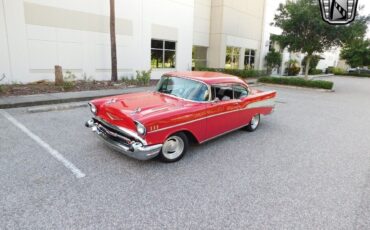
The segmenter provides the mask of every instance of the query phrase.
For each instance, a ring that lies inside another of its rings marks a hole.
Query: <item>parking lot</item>
[[[97,139],[92,132],[84,127],[84,122],[91,116],[88,107],[48,112],[29,113],[27,108],[4,110],[0,115],[0,229],[303,229],[370,229],[370,79],[334,78],[336,92],[329,92],[281,87],[260,87],[265,90],[275,88],[279,94],[275,113],[263,118],[260,128],[254,134],[240,130],[201,145],[192,146],[186,156],[179,163],[165,164],[155,161],[141,162],[126,157],[110,149]]]

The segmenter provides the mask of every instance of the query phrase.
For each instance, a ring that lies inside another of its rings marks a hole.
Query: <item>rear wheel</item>
[[[169,163],[175,162],[180,160],[185,154],[188,148],[188,141],[187,136],[183,133],[177,133],[175,134],[170,136],[164,143],[162,147],[161,151],[159,155],[159,159],[164,162]]]
[[[260,114],[255,115],[251,120],[250,123],[246,126],[246,130],[250,132],[251,132],[255,131],[258,127],[260,123]]]

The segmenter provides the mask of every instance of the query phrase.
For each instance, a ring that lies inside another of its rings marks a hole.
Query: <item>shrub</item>
[[[333,67],[335,68],[331,68],[333,69],[331,70],[333,74],[338,75],[344,75],[348,73],[344,70],[344,69],[336,67]]]
[[[5,86],[1,84],[0,85],[0,93],[4,93],[6,90]],[[0,79],[0,82],[5,79],[5,78],[6,77],[4,73]]]
[[[296,76],[300,73],[301,69],[300,67],[296,66],[291,66],[285,69],[285,73],[289,76]]]
[[[303,87],[314,88],[325,89],[330,90],[334,87],[334,83],[329,81],[315,80],[305,80],[304,78],[294,77],[264,77],[257,80],[260,81],[258,82],[276,84],[287,85]]]
[[[95,81],[94,77],[92,76],[87,77],[87,75],[85,72],[83,75],[83,81],[87,83],[91,82],[94,83]]]
[[[323,74],[323,70],[319,69],[310,69],[309,72],[310,75],[318,75]]]
[[[256,78],[264,76],[268,76],[267,71],[263,70],[246,69],[244,70],[236,69],[232,69],[214,68],[207,68],[203,67],[205,68],[196,68],[197,71],[202,71],[219,72],[236,76],[246,79],[247,78]]]
[[[288,66],[285,70],[285,74],[287,74],[289,76],[295,76],[299,74],[301,70],[301,69],[297,60],[294,60],[293,59],[289,60],[286,64]]]
[[[121,79],[121,81],[127,85],[137,85],[137,80],[131,76],[131,77],[122,76]]]
[[[127,85],[147,86],[150,84],[151,74],[152,69],[151,69],[147,71],[136,71],[136,78],[132,77],[127,77],[125,76],[121,77],[121,81]]]
[[[63,90],[68,91],[74,88],[75,87],[75,83],[76,77],[71,71],[67,71],[65,76],[64,77],[64,81],[62,85]]]
[[[147,71],[143,70],[144,71],[136,71],[136,76],[137,84],[141,86],[148,86],[150,84],[151,74],[152,69],[151,69]]]
[[[268,68],[269,73],[271,73],[272,69],[276,67],[280,67],[280,66],[282,62],[282,54],[280,52],[276,52],[274,48],[273,50],[268,53],[265,58],[267,68]]]

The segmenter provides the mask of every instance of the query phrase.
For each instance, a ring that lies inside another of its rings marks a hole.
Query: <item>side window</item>
[[[213,85],[212,87],[211,85],[212,95],[212,100],[223,101],[227,101],[232,100],[234,99],[233,90],[231,86],[225,85]]]
[[[189,91],[185,92],[185,95],[186,93],[188,99],[195,101],[204,102],[209,100],[209,93],[208,86],[207,86],[203,84],[200,84],[193,88],[190,88]]]
[[[233,86],[234,94],[234,98],[237,99],[242,99],[248,96],[248,90],[244,87],[240,85],[235,85]]]

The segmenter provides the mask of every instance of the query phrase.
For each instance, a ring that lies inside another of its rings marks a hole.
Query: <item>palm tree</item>
[[[115,0],[110,0],[110,29],[111,47],[111,60],[112,70],[111,81],[115,82],[118,78],[117,69],[117,60],[116,41],[115,22]]]

